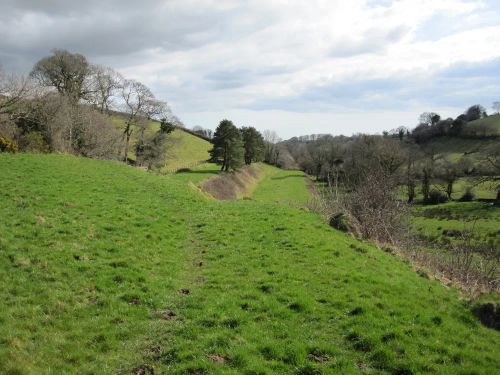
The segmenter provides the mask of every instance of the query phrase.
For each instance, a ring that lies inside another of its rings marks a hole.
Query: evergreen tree
[[[242,127],[241,130],[243,140],[244,150],[244,160],[246,165],[249,165],[253,162],[258,162],[263,160],[264,156],[264,152],[265,146],[263,137],[261,133],[257,131],[254,127]]]
[[[243,163],[243,145],[240,131],[231,121],[226,119],[221,121],[214,134],[213,141],[213,147],[210,152],[211,160],[222,166],[221,167],[221,171],[229,171],[230,168],[234,170],[240,167]]]

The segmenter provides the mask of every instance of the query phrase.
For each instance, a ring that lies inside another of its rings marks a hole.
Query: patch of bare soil
[[[222,364],[226,362],[226,358],[222,356],[215,354],[209,354],[208,353],[207,358],[213,362]]]
[[[148,365],[142,365],[140,366],[135,368],[131,371],[131,375],[153,375],[155,374],[154,369],[152,366]]]
[[[162,309],[164,310],[160,310],[160,318],[163,320],[170,320],[176,316],[178,315],[174,312],[168,309]]]

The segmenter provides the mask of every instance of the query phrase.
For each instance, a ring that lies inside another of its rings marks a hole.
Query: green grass
[[[500,221],[500,209],[489,203],[475,202],[451,202],[446,204],[427,206],[417,206],[413,207],[413,214],[412,221],[416,230],[427,238],[437,243],[447,243],[456,239],[446,235],[446,231],[458,231],[462,232],[473,231],[475,232],[476,241],[483,243],[490,243],[500,249],[500,229],[498,224]]]
[[[464,194],[469,187],[474,195],[475,199],[496,199],[496,184],[488,181],[479,182],[478,178],[470,177],[463,177],[458,179],[453,185],[452,200],[459,200]],[[444,183],[435,182],[431,184],[431,191],[436,190],[446,194],[446,184]],[[422,185],[419,181],[415,189],[415,200],[423,200],[422,189]],[[406,186],[400,186],[398,194],[402,199],[407,199],[407,193]]]
[[[372,246],[331,229],[319,216],[300,207],[309,198],[303,174],[270,168],[250,199],[223,202],[207,198],[193,187],[216,172],[213,166],[202,166],[189,173],[159,176],[117,163],[57,155],[0,154],[0,284],[0,373],[12,374],[109,373],[130,374],[133,368],[150,365],[158,374],[346,374],[366,372],[388,374],[492,374],[500,371],[500,333],[480,326],[456,290],[446,288],[437,282],[418,276],[407,263]],[[169,310],[177,314],[169,319],[162,319]]]
[[[268,165],[262,165],[266,173],[266,177],[259,184],[253,194],[253,198],[260,201],[271,202],[282,204],[300,204],[304,205],[310,199],[310,195],[306,188],[306,182],[304,173],[300,171],[292,171],[280,170]]]
[[[179,129],[175,129],[168,137],[166,148],[166,165],[160,170],[165,173],[171,173],[183,168],[192,168],[206,162],[209,158],[209,151],[212,147],[211,143]],[[131,143],[129,150],[129,159],[135,160],[134,146],[137,140],[137,128],[132,132]],[[120,129],[123,129],[125,122],[123,116],[116,115],[112,117],[113,124]],[[150,120],[148,132],[153,132],[159,130],[159,121]]]
[[[460,159],[465,158],[469,159],[473,162],[484,162],[485,157],[484,152],[497,144],[498,140],[494,139],[470,139],[454,137],[440,137],[432,140],[425,144],[424,149],[428,152],[433,149],[436,158],[443,158],[451,162],[458,162]]]
[[[179,169],[184,168],[192,168],[206,162],[209,158],[209,152],[212,147],[211,143],[181,130],[176,129],[169,136],[170,146],[167,150],[167,159],[166,164],[162,171],[169,172],[174,172]]]
[[[467,128],[471,128],[475,130],[480,132],[484,129],[487,129],[488,134],[500,135],[500,114],[495,114],[487,117],[487,118],[476,120],[471,122],[466,125]]]

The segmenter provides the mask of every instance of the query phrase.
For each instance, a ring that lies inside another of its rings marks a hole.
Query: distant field
[[[319,216],[303,208],[308,192],[303,173],[269,168],[250,199],[218,201],[201,194],[196,188],[204,179],[216,173],[216,165],[195,166],[191,172],[160,176],[120,163],[60,155],[0,154],[0,201],[0,272],[0,374],[152,374],[220,374],[423,374],[497,374],[500,370],[500,332],[481,326],[458,291],[418,275],[406,261],[330,228]]]
[[[474,195],[475,199],[496,199],[496,184],[489,182],[479,182],[477,178],[464,177],[459,179],[454,183],[453,188],[452,199],[457,200],[461,198],[467,189],[470,188]],[[436,183],[431,184],[431,190],[437,190],[445,194],[446,187],[445,183]],[[418,200],[423,199],[421,183],[418,183],[415,190],[416,196],[414,197]],[[406,186],[399,187],[399,195],[403,199],[407,199]]]
[[[417,232],[438,243],[444,242],[446,243],[455,240],[454,233],[471,231],[475,231],[476,241],[482,243],[489,243],[500,249],[500,208],[492,206],[490,203],[474,202],[451,202],[445,204],[413,207],[414,214],[412,221]]]

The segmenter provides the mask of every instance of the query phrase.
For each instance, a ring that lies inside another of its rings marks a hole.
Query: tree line
[[[27,77],[17,77],[0,71],[0,150],[15,149],[34,152],[63,152],[92,157],[115,159],[131,162],[129,155],[132,135],[135,131],[137,141],[135,146],[136,162],[150,168],[163,162],[166,137],[175,127],[182,124],[172,113],[167,102],[158,99],[146,85],[136,80],[126,78],[112,68],[90,63],[85,56],[60,49],[54,49],[50,55],[43,58],[36,63]],[[150,129],[152,119],[161,121],[160,129],[154,132]],[[119,112],[120,121],[116,121],[117,116],[115,111]]]
[[[420,144],[428,142],[435,138],[444,137],[479,138],[485,138],[496,137],[500,135],[497,127],[484,121],[476,121],[485,119],[489,117],[486,108],[478,104],[470,107],[454,119],[452,118],[442,118],[442,116],[434,112],[425,112],[420,115],[418,125],[412,129],[402,126],[392,130],[384,132],[384,136],[390,136],[402,139],[406,137],[411,138]],[[500,107],[500,102],[494,102],[492,108],[496,111],[495,114],[499,115]]]
[[[281,155],[289,154],[298,168],[326,183],[327,186],[335,191],[353,191],[366,182],[366,176],[377,170],[390,182],[388,188],[404,187],[407,202],[411,203],[415,201],[417,187],[421,187],[422,199],[425,203],[439,203],[451,199],[458,179],[462,177],[469,177],[472,183],[488,182],[497,193],[496,203],[500,205],[500,187],[498,177],[500,173],[500,143],[491,140],[478,150],[474,150],[454,158],[446,157],[438,146],[422,135],[423,130],[436,134],[437,129],[460,129],[464,138],[470,122],[487,117],[486,112],[481,106],[471,106],[457,121],[443,120],[435,113],[425,113],[420,116],[418,125],[412,130],[401,128],[383,135],[370,135],[360,134],[349,137],[343,136],[319,135],[304,137],[295,137],[278,145],[283,149]],[[473,192],[469,189],[463,192],[462,199],[467,200],[473,199]],[[467,119],[466,125],[457,125],[463,118]],[[472,135],[471,139],[477,139],[477,135]]]

